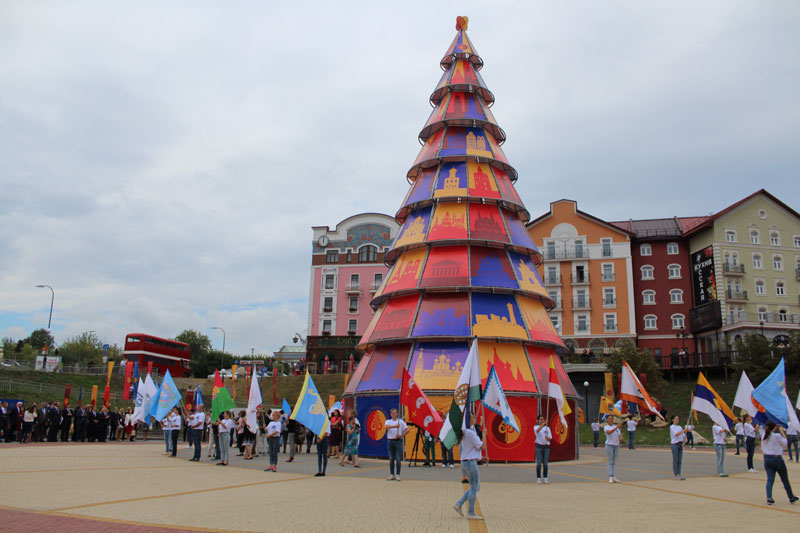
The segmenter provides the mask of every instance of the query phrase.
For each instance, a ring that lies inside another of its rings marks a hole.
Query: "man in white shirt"
[[[388,447],[390,475],[386,480],[395,480],[400,481],[401,463],[403,459],[403,439],[410,429],[408,427],[404,420],[398,418],[398,413],[397,409],[391,409],[390,413],[391,419],[386,421],[385,424]]]
[[[191,431],[190,437],[192,440],[192,444],[194,451],[194,457],[189,460],[199,462],[201,455],[201,447],[202,435],[205,419],[205,414],[200,406],[198,406],[198,411],[190,417],[189,424]]]
[[[460,444],[462,472],[466,476],[470,486],[453,507],[458,514],[463,516],[462,506],[465,501],[468,501],[468,518],[475,520],[483,520],[482,516],[475,514],[475,502],[477,493],[480,489],[479,473],[477,464],[481,457],[482,442],[473,428],[469,427],[464,431]]]
[[[793,447],[794,451],[795,462],[800,462],[800,450],[798,446],[798,429],[790,422],[785,432],[786,433],[788,453],[789,453],[789,461],[791,461],[793,456]]]
[[[552,432],[547,424],[544,416],[538,415],[538,424],[534,427],[535,439],[535,450],[536,466],[537,484],[548,484],[548,467],[550,448],[550,442],[552,439]],[[542,466],[543,468],[543,478],[542,475]]]
[[[713,438],[716,454],[716,460],[717,472],[720,477],[728,477],[728,475],[724,473],[724,466],[726,443],[727,429],[716,423],[712,427]]]
[[[692,426],[688,425],[684,428],[679,425],[679,416],[675,415],[672,420],[672,424],[670,428],[671,447],[673,459],[673,470],[675,479],[680,480],[685,480],[685,478],[682,474],[682,469],[683,447],[686,440],[686,433],[691,431]]]
[[[635,449],[634,443],[636,429],[638,425],[638,421],[632,418],[627,421],[627,429],[629,438],[628,441],[628,447],[631,451]]]
[[[736,450],[735,455],[740,455],[740,443],[743,448],[745,445],[745,434],[744,425],[742,422],[742,417],[737,418],[737,422],[734,427],[735,434]]]
[[[169,422],[172,428],[171,435],[171,451],[172,457],[176,457],[177,451],[177,446],[179,434],[181,427],[181,418],[178,412],[178,408],[176,406],[171,412],[168,416]]]
[[[600,426],[597,418],[595,418],[591,425],[591,429],[593,433],[593,440],[594,448],[598,448],[599,444]]]

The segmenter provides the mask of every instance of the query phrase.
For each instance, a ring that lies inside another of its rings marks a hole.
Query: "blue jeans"
[[[171,452],[171,440],[172,430],[167,429],[163,431],[166,448],[166,452],[169,453]]]
[[[671,446],[673,462],[673,472],[675,476],[680,476],[682,467],[683,447],[684,446],[680,443],[676,444],[672,444]]]
[[[745,436],[743,435],[737,435],[735,436],[736,448],[736,454],[740,454],[740,445],[745,448]]]
[[[594,448],[598,448],[599,442],[599,431],[593,431],[593,440]]]
[[[317,442],[318,466],[318,473],[325,473],[327,467],[328,459],[327,452],[328,454],[328,439],[327,437]]]
[[[224,463],[228,463],[230,456],[230,439],[231,435],[230,432],[222,432],[219,434],[220,448],[219,446],[220,457],[220,461]]]
[[[745,448],[747,455],[747,466],[748,470],[754,469],[753,462],[753,458],[755,450],[755,441],[754,437],[746,437],[745,442]]]
[[[776,473],[778,474],[783,484],[785,490],[789,499],[792,499],[794,495],[789,481],[786,466],[782,457],[780,456],[764,455],[764,466],[767,474],[766,491],[767,499],[772,500],[772,490]]]
[[[440,443],[440,445],[442,456],[442,465],[454,465],[453,453],[452,449],[447,449],[444,443]]]
[[[215,456],[214,459],[219,461],[221,459],[220,442],[220,438],[218,433],[217,433],[213,435],[214,439]]]
[[[634,449],[634,447],[635,431],[628,431],[628,437],[629,435],[628,444],[629,449]]]
[[[280,440],[280,436],[274,436],[267,439],[268,443],[269,453],[269,465],[277,465],[278,461],[278,455],[281,443]]]
[[[720,475],[724,473],[724,466],[726,446],[725,444],[715,444],[717,474]]]
[[[202,429],[191,429],[190,437],[194,451],[194,459],[199,461],[201,456],[201,447]]]
[[[789,460],[791,461],[793,456],[792,449],[794,445],[794,456],[796,462],[800,462],[800,451],[798,451],[798,435],[787,435],[787,445],[789,456]]]
[[[391,475],[400,475],[401,468],[401,464],[403,457],[403,443],[402,439],[388,439],[388,448],[390,472]]]
[[[550,451],[550,446],[537,444],[535,446],[536,472],[537,479],[542,477],[547,478],[548,476],[548,463]],[[543,468],[543,476],[541,475]]]
[[[607,458],[607,466],[608,476],[611,477],[615,476],[615,468],[618,454],[619,446],[617,445],[607,445],[605,446],[605,450]]]
[[[477,464],[477,460],[473,459],[461,461],[462,472],[466,477],[469,482],[469,488],[461,497],[457,502],[457,506],[460,507],[463,505],[464,501],[468,501],[468,511],[469,515],[475,515],[475,503],[477,494],[480,490],[479,473]]]

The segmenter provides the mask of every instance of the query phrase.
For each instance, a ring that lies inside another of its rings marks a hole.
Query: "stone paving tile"
[[[65,531],[79,531],[83,533],[104,533],[112,529],[117,533],[180,533],[199,530],[195,529],[190,530],[183,528],[165,527],[137,524],[129,524],[116,521],[112,523],[102,520],[60,516],[56,515],[1,508],[0,509],[0,529],[5,533],[29,533],[33,531],[44,531],[48,530]]]

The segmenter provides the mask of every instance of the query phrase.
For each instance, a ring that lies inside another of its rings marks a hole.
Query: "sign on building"
[[[713,245],[710,245],[703,249],[692,253],[691,258],[692,276],[694,300],[695,307],[717,300],[717,291],[713,255]]]

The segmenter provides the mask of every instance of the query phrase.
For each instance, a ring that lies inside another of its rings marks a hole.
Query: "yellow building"
[[[596,354],[604,353],[626,339],[636,342],[636,328],[633,289],[631,242],[632,235],[624,230],[578,209],[575,200],[560,200],[552,203],[549,212],[526,224],[529,233],[543,255],[543,262],[539,268],[546,288],[556,307],[547,313],[567,346],[579,353],[586,349]]]

